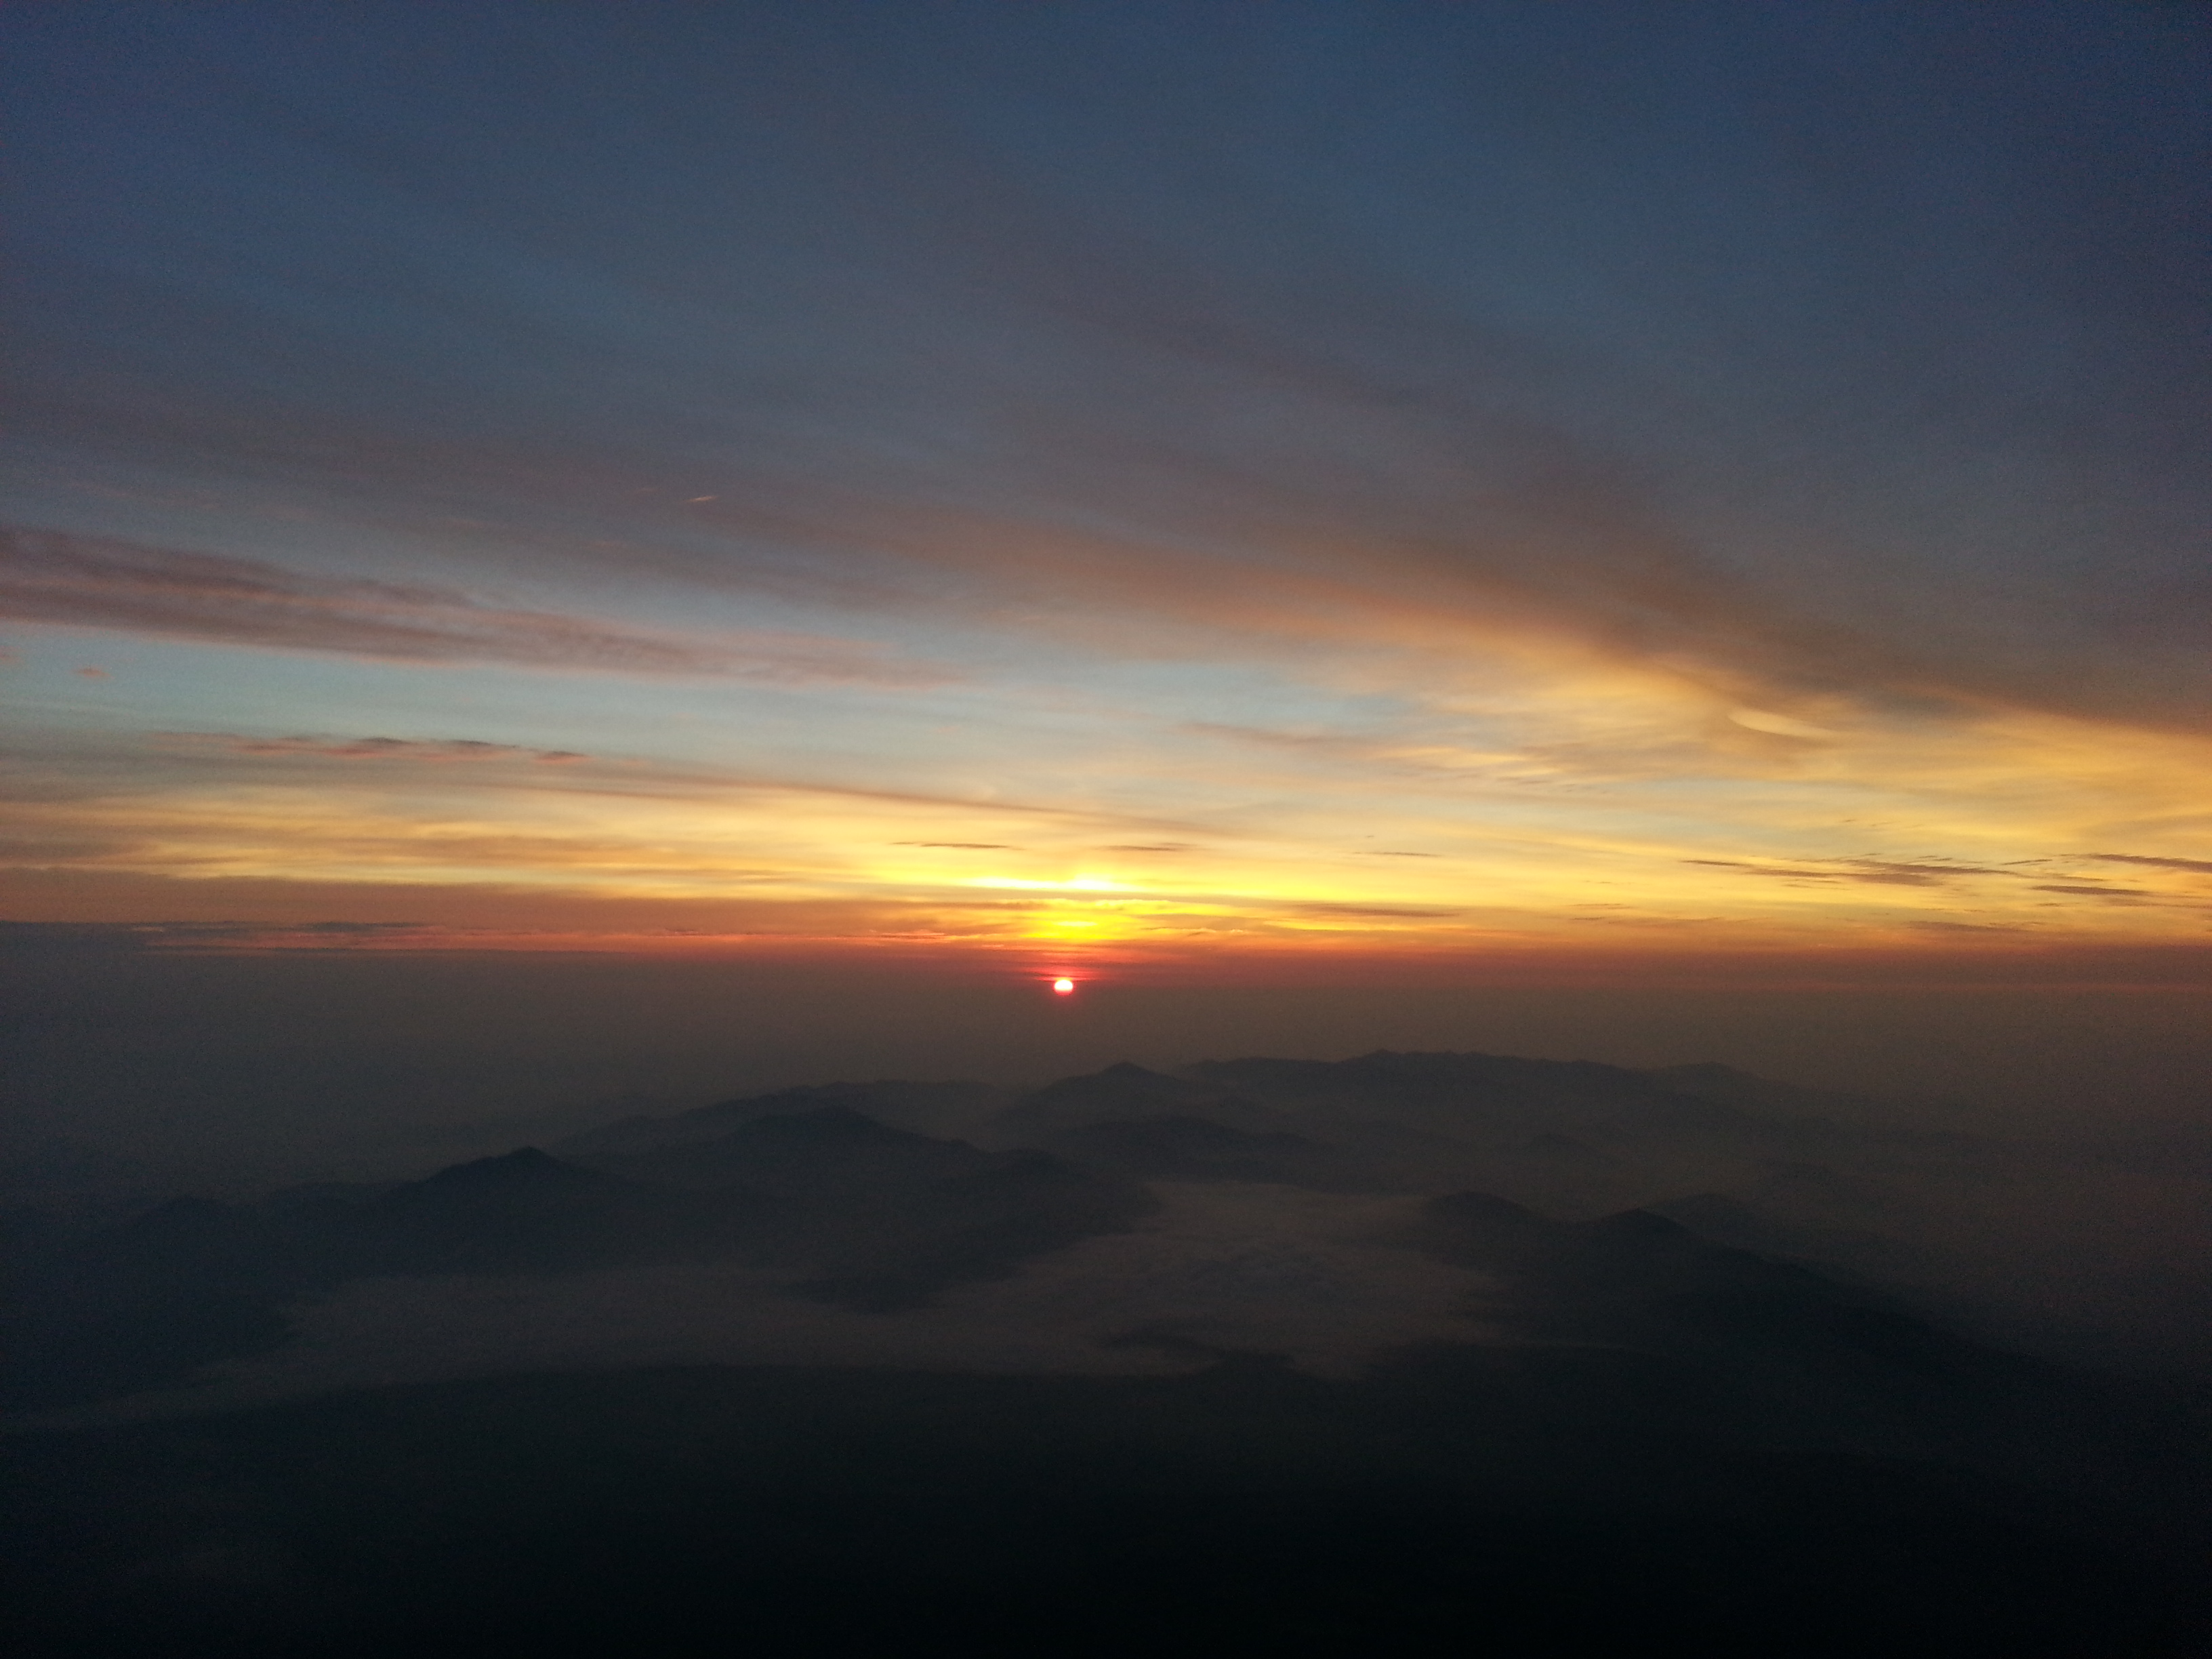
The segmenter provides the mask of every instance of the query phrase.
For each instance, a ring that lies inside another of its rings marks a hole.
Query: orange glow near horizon
[[[1492,684],[1403,693],[1414,737],[1162,726],[1131,752],[1030,759],[1020,788],[923,772],[907,789],[752,775],[702,763],[498,747],[167,733],[118,750],[100,783],[26,792],[9,816],[19,848],[5,918],[22,922],[223,922],[269,941],[287,933],[317,948],[629,951],[658,955],[786,948],[988,957],[1025,953],[1048,983],[1071,961],[1287,961],[1357,963],[1686,958],[1706,952],[2027,955],[2195,946],[2212,941],[2212,745],[2198,736],[1961,703],[1937,714],[1800,697],[1787,715],[1726,699],[1653,668],[1565,661],[1489,666]]]

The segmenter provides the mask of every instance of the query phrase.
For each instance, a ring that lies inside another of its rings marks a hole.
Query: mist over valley
[[[568,1521],[519,1522],[524,1585],[481,1600],[447,1564],[369,1620],[394,1640],[432,1622],[552,1614],[576,1507],[616,1501],[643,1535],[720,1536],[773,1580],[699,1578],[663,1560],[590,1616],[683,1624],[710,1609],[859,1638],[877,1614],[801,1615],[787,1577],[860,1572],[924,1621],[1018,1644],[1045,1605],[1107,1596],[1116,1619],[1226,1619],[1223,1597],[1266,1594],[1287,1632],[1311,1617],[1305,1557],[1357,1515],[1365,1550],[1410,1527],[1423,1541],[1384,1568],[1334,1564],[1360,1624],[1425,1643],[1523,1568],[1589,1580],[1569,1635],[1630,1628],[1626,1585],[1652,1580],[1650,1618],[1749,1644],[1773,1638],[1772,1573],[1808,1574],[1858,1610],[1804,1650],[1843,1652],[1926,1619],[2037,1636],[2130,1620],[2128,1651],[2179,1651],[2196,1618],[2184,1564],[2206,1516],[2203,1358],[2187,1278],[2100,1310],[2081,1287],[2129,1281],[2134,1261],[2076,1262],[2069,1283],[2036,1283],[2040,1196],[2066,1181],[2184,1204],[2206,1181],[2182,1145],[2109,1148],[2097,1167],[2068,1147],[1853,1122],[1855,1103],[1709,1064],[1638,1070],[1472,1054],[1378,1052],[1341,1062],[1249,1059],[1159,1071],[1125,1063],[1036,1087],[888,1081],[810,1085],[612,1121],[406,1181],[296,1186],[246,1200],[176,1196],[103,1222],[93,1197],[118,1171],[88,1159],[16,1195],[7,1443],[46,1577],[33,1597],[59,1651],[128,1650],[135,1632],[182,1620],[211,1642],[327,1642],[371,1583],[318,1529],[376,1496],[374,1528],[534,1492]],[[276,1445],[364,1435],[392,1442],[411,1498],[326,1449],[302,1467],[267,1462]],[[1181,1566],[1109,1595],[1097,1577],[1165,1526]],[[536,1470],[498,1498],[454,1495],[488,1445]],[[902,1557],[950,1525],[990,1537],[984,1557],[924,1571]],[[119,1535],[104,1521],[121,1479],[165,1520]],[[1898,1528],[1942,1537],[1948,1555],[1899,1559]],[[1288,1532],[1256,1561],[1237,1516]],[[832,1531],[809,1547],[788,1505]]]

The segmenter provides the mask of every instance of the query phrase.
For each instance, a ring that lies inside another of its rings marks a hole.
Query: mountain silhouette
[[[751,1121],[834,1107],[860,1114],[886,1126],[933,1136],[959,1135],[990,1111],[1001,1109],[1014,1097],[1012,1091],[979,1083],[881,1081],[804,1085],[723,1101],[665,1116],[634,1115],[568,1137],[552,1147],[560,1156],[577,1158],[634,1154],[716,1139]]]
[[[1894,1324],[1952,1306],[1930,1275],[1965,1277],[1945,1243],[1893,1236],[1941,1213],[1898,1182],[1917,1157],[1952,1158],[1956,1191],[1991,1167],[1988,1149],[1952,1138],[1847,1130],[1820,1115],[1824,1097],[1713,1066],[1643,1072],[1595,1063],[1381,1050],[1341,1062],[1249,1058],[1161,1071],[1124,1063],[1023,1092],[977,1084],[879,1081],[779,1091],[657,1118],[629,1118],[544,1150],[523,1148],[398,1183],[306,1185],[244,1204],[180,1198],[91,1232],[19,1228],[8,1314],[9,1397],[26,1405],[107,1396],[177,1382],[208,1362],[283,1343],[291,1309],[355,1280],[466,1275],[561,1275],[716,1261],[759,1270],[793,1294],[879,1314],[921,1308],[951,1285],[1000,1277],[1085,1239],[1147,1225],[1162,1200],[1145,1182],[1176,1183],[1181,1265],[1139,1251],[1126,1269],[1146,1284],[1322,1287],[1343,1270],[1328,1237],[1291,1243],[1313,1204],[1268,1191],[1433,1199],[1403,1246],[1508,1287],[1479,1316],[1527,1341],[1603,1343],[1785,1374],[1792,1366],[1839,1378],[1890,1330],[1894,1355],[1929,1347]],[[884,1122],[866,1104],[916,1119],[973,1118],[975,1140]],[[1173,1293],[1225,1310],[1219,1290]]]
[[[2101,1376],[2001,1349],[1880,1284],[1915,1256],[1879,1230],[1918,1224],[1934,1206],[1910,1170],[1932,1147],[1979,1179],[1988,1150],[1838,1127],[1808,1097],[1717,1066],[1662,1072],[1482,1055],[1375,1054],[1340,1062],[1241,1059],[1168,1073],[1124,1064],[1023,1093],[980,1085],[855,1084],[759,1095],[455,1164],[415,1181],[300,1186],[245,1204],[186,1197],[23,1254],[4,1333],[15,1406],[115,1403],[6,1437],[37,1582],[27,1602],[55,1652],[209,1652],[478,1651],[530,1642],[608,1652],[719,1650],[736,1629],[781,1652],[866,1645],[992,1652],[1124,1651],[1171,1628],[1228,1652],[1464,1651],[1471,1639],[1516,1652],[2202,1652],[2203,1390]],[[628,1346],[653,1313],[744,1333],[770,1363],[670,1364]],[[368,1388],[441,1307],[469,1367]],[[155,1394],[229,1359],[249,1382],[297,1361],[310,1397]],[[501,1376],[495,1332],[557,1341]],[[321,1340],[281,1356],[298,1313]],[[975,1140],[927,1131],[966,1113]],[[527,1304],[542,1325],[484,1314]]]
[[[4,1322],[11,1358],[6,1397],[15,1404],[51,1404],[173,1383],[210,1361],[276,1346],[289,1334],[283,1307],[355,1279],[471,1273],[553,1275],[657,1263],[731,1259],[786,1273],[793,1292],[884,1311],[921,1305],[949,1284],[1006,1273],[1027,1258],[1128,1224],[1158,1202],[1137,1184],[1076,1168],[1041,1152],[994,1153],[890,1128],[839,1106],[754,1121],[714,1140],[580,1164],[531,1147],[447,1168],[422,1180],[375,1188],[325,1184],[243,1205],[180,1199],[24,1266]]]
[[[1118,1227],[1155,1206],[1157,1200],[1135,1183],[1077,1168],[1036,1150],[986,1152],[963,1142],[941,1140],[890,1127],[842,1105],[757,1119],[718,1139],[595,1159],[597,1165],[671,1189],[741,1196],[766,1218],[757,1250],[761,1259],[811,1266],[818,1271],[805,1283],[809,1293],[882,1310],[915,1305],[942,1283],[999,1273],[1027,1256]]]

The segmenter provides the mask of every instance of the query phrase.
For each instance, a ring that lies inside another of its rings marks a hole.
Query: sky
[[[1466,975],[1662,985],[1682,976],[2197,987],[2212,978],[2212,502],[2207,502],[2212,29],[2197,8],[2148,4],[1705,4],[117,5],[86,1],[8,14],[9,398],[0,532],[7,916],[17,934],[180,952],[569,952],[775,958],[1166,985]]]

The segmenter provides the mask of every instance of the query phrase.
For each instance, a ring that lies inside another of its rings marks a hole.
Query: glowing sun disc
[[[1055,994],[1063,996],[1072,994],[1075,988],[1075,982],[1071,978],[1062,977],[1053,981],[1052,989]]]

